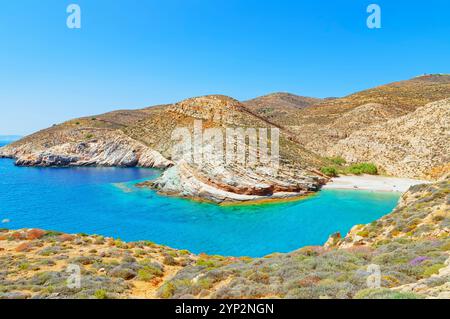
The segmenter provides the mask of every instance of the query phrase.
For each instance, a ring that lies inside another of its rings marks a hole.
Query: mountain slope
[[[253,112],[273,122],[284,126],[289,125],[295,125],[295,120],[297,117],[300,109],[316,104],[322,101],[321,99],[308,97],[299,96],[287,93],[273,93],[243,102],[246,107]]]
[[[349,162],[360,162],[364,161],[375,162],[388,174],[398,176],[428,178],[437,178],[441,173],[435,170],[450,165],[450,99],[431,103],[408,114],[352,133],[346,138],[341,140],[329,149],[329,155],[342,157]],[[437,177],[434,172],[438,173]]]
[[[351,161],[372,161],[398,177],[423,177],[425,169],[434,170],[439,170],[440,165],[445,163],[447,154],[443,151],[438,151],[441,139],[439,136],[430,136],[427,144],[423,145],[421,154],[428,153],[436,160],[421,162],[419,156],[416,161],[404,161],[402,165],[409,166],[402,169],[386,167],[388,157],[392,163],[401,156],[406,157],[413,156],[417,149],[404,147],[401,152],[396,152],[396,148],[382,144],[388,140],[380,140],[368,144],[373,145],[378,142],[378,147],[386,150],[385,154],[379,160],[378,156],[366,154],[360,150],[354,155],[349,143],[338,143],[358,131],[361,137],[366,130],[365,138],[360,141],[361,145],[370,141],[371,131],[384,129],[380,127],[372,127],[411,113],[429,103],[445,99],[450,97],[450,75],[429,75],[385,85],[353,94],[343,98],[326,99],[308,106],[291,111],[292,107],[278,103],[277,113],[285,111],[288,115],[288,119],[282,116],[266,117],[276,124],[281,126],[296,136],[295,140],[311,151],[324,156],[343,154]],[[424,125],[416,132],[411,131],[402,132],[404,140],[415,139],[420,134],[420,130],[430,133]],[[439,121],[442,130],[449,130],[444,124],[450,122],[447,113],[443,113],[444,118]],[[391,133],[387,130],[386,135],[391,135],[395,140],[395,130]],[[409,165],[420,165],[420,169],[416,170]],[[412,116],[425,116],[418,113]],[[352,141],[356,143],[357,136]],[[427,167],[434,164],[438,166]],[[267,116],[262,112],[263,117]],[[436,143],[433,138],[437,138]]]

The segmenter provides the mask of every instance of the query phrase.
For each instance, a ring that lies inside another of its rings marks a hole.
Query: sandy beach
[[[366,175],[359,176],[342,176],[334,178],[327,184],[322,189],[356,189],[365,190],[380,191],[403,192],[407,191],[411,186],[419,184],[429,183],[428,181],[402,178],[380,176]]]

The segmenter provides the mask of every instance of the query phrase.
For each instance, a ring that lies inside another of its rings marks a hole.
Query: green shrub
[[[47,232],[44,236],[44,238],[53,237],[59,236],[63,234],[62,232],[54,231],[47,231]]]
[[[170,255],[166,255],[163,260],[163,262],[165,265],[169,265],[172,266],[177,265],[177,262],[174,257]]]
[[[363,230],[357,233],[358,236],[366,238],[369,237],[369,232],[367,230]]]
[[[119,238],[117,239],[113,242],[113,243],[115,247],[120,248],[127,248],[127,245]]]
[[[163,276],[163,272],[158,268],[154,266],[150,265],[148,265],[138,271],[138,276],[139,280],[145,281],[149,281],[157,277],[161,277]]]
[[[19,265],[19,269],[22,270],[26,270],[30,268],[30,264],[28,263],[23,263]]]
[[[375,164],[371,163],[360,163],[358,164],[354,164],[346,168],[346,172],[350,174],[360,175],[361,174],[367,174],[374,175],[378,174],[378,170]]]
[[[213,284],[211,280],[207,278],[201,278],[197,283],[197,284],[200,288],[208,290],[209,289],[213,286]]]
[[[330,177],[335,177],[339,174],[338,173],[336,169],[336,168],[329,166],[325,167],[322,167],[320,170],[322,173]]]
[[[206,267],[208,269],[213,269],[219,266],[214,260],[208,259],[198,259],[196,264],[198,265],[196,266]]]
[[[446,266],[443,264],[436,264],[431,266],[430,266],[425,269],[423,273],[424,278],[425,277],[429,277],[433,275],[434,274],[438,274],[440,269]]]
[[[97,299],[108,299],[108,295],[106,291],[102,289],[95,291],[94,296]]]
[[[450,241],[445,243],[440,247],[440,250],[445,251],[449,251],[450,249]]]
[[[423,297],[419,295],[413,293],[399,292],[395,291],[385,288],[379,288],[377,289],[371,288],[369,289],[365,289],[360,291],[356,294],[354,298],[357,299],[422,299]]]
[[[167,299],[172,297],[175,292],[176,288],[174,284],[170,282],[165,284],[161,287],[161,288],[159,292],[159,296],[164,299]]]

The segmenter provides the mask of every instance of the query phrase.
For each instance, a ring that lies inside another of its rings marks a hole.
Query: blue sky
[[[342,96],[359,90],[425,73],[450,73],[450,0],[415,1],[411,0],[291,0],[92,0],[13,0],[0,2],[0,134],[27,134],[73,117],[95,114],[121,108],[138,108],[156,104],[174,102],[188,97],[217,93],[229,95],[239,99],[247,99],[272,92],[281,91],[315,97]],[[82,29],[69,30],[66,25],[66,7],[72,3],[80,4],[82,12]],[[366,7],[372,3],[380,4],[382,11],[382,28],[377,30],[368,29]]]

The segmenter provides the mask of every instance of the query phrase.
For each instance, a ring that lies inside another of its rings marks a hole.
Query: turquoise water
[[[325,190],[308,199],[296,202],[254,206],[221,207],[214,205],[161,196],[150,190],[139,189],[133,186],[137,181],[156,177],[160,172],[152,169],[88,168],[33,168],[15,167],[12,160],[0,159],[0,221],[7,219],[0,227],[15,229],[27,227],[49,229],[72,233],[98,234],[117,237],[127,241],[147,240],[181,249],[187,249],[195,253],[217,254],[235,256],[261,256],[276,252],[288,252],[306,245],[319,245],[324,243],[330,234],[339,231],[345,235],[354,224],[369,223],[390,212],[399,199],[399,194],[359,191]]]

